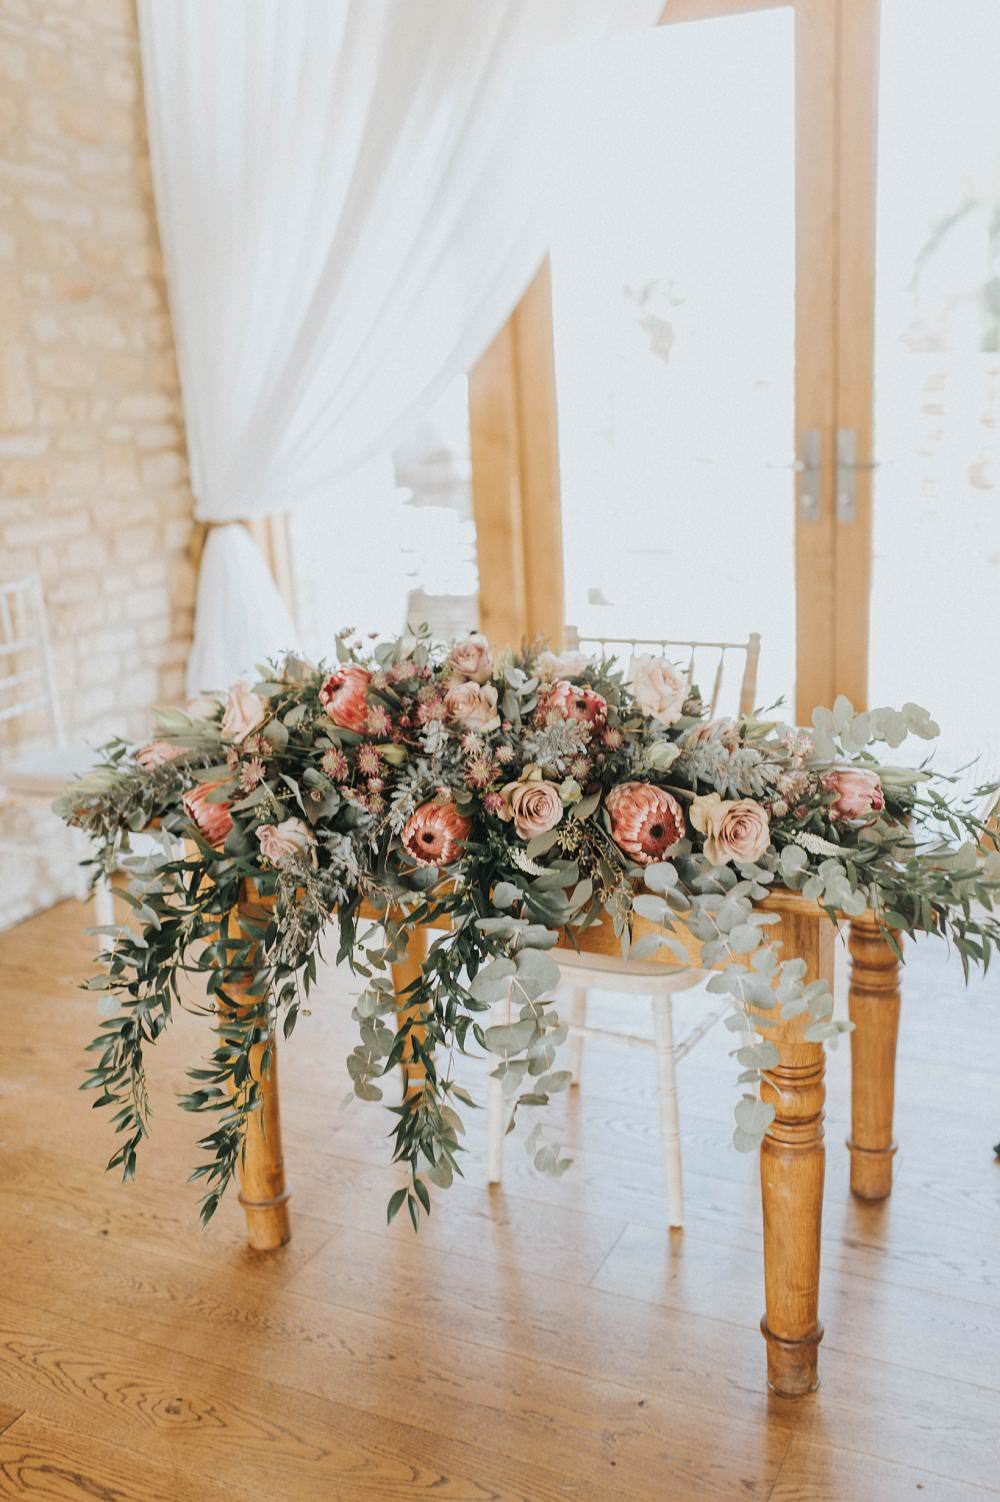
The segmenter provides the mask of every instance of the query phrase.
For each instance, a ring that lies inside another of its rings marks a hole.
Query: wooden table
[[[776,1024],[760,1014],[760,1031],[775,1043],[781,1060],[765,1074],[760,1094],[776,1108],[760,1150],[764,1256],[765,1312],[760,1324],[767,1346],[767,1380],[773,1391],[786,1396],[804,1395],[818,1386],[818,1348],[823,1332],[818,1311],[821,1224],[825,1154],[823,1137],[825,1052],[822,1045],[803,1040],[803,1018]],[[849,943],[851,966],[849,997],[852,1068],[851,1190],[862,1199],[879,1201],[890,1194],[895,1146],[892,1137],[895,1055],[900,1003],[897,959],[868,914],[850,922]],[[240,1194],[252,1247],[271,1251],[288,1241],[291,1232],[281,1141],[276,1039],[255,1047],[251,1065],[261,1085],[262,1107],[249,1123]],[[783,958],[801,957],[807,965],[806,982],[824,977],[832,987],[836,929],[821,909],[798,894],[781,889],[759,906],[780,918],[768,935],[783,942]],[[393,967],[396,992],[400,997],[418,972],[427,946],[427,930],[416,930],[405,958]],[[580,951],[619,955],[619,945],[608,923],[573,935]],[[254,911],[252,897],[229,917],[229,933],[242,934],[241,913]],[[695,964],[699,964],[699,942],[687,933],[681,934]],[[635,937],[656,929],[644,919],[635,918]],[[270,1050],[271,1070],[261,1079],[260,1064],[265,1047]],[[416,1066],[410,1066],[409,1087],[416,1082]]]

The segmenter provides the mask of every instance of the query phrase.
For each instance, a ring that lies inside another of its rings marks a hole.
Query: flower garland
[[[897,932],[929,931],[952,939],[964,963],[986,966],[999,941],[1000,860],[977,813],[989,788],[960,801],[939,772],[888,765],[871,748],[938,734],[927,713],[914,704],[856,714],[844,698],[802,730],[765,716],[709,721],[696,687],[662,657],[635,658],[626,681],[614,661],[537,647],[494,655],[481,635],[439,648],[423,629],[367,649],[351,632],[340,633],[334,670],[290,658],[227,695],[158,714],[157,740],[136,750],[112,741],[100,766],[70,787],[56,809],[94,838],[103,870],[125,865],[137,927],[113,927],[102,973],[87,985],[109,993],[86,1084],[111,1108],[121,1142],[110,1163],[131,1177],[149,1121],[144,1054],[166,1028],[191,971],[204,977],[218,1017],[218,1044],[181,1105],[216,1116],[198,1169],[207,1220],[233,1175],[258,1094],[250,1054],[280,1024],[288,1037],[315,979],[321,941],[332,914],[339,928],[338,951],[366,981],[354,1009],[360,1039],[346,1061],[353,1096],[378,1102],[384,1078],[408,1052],[425,1077],[395,1111],[394,1158],[409,1166],[410,1182],[390,1200],[390,1216],[406,1203],[415,1226],[430,1204],[426,1180],[446,1188],[460,1170],[461,1105],[473,1102],[454,1078],[455,1053],[475,1046],[493,1055],[512,1119],[569,1084],[556,1054],[567,1033],[552,998],[560,973],[551,952],[561,937],[608,917],[626,954],[643,959],[663,948],[683,967],[691,962],[674,929],[681,922],[701,943],[705,966],[720,966],[708,989],[728,995],[744,1093],[737,1106],[736,1146],[756,1147],[774,1114],[752,1088],[778,1055],[758,1032],[755,1017],[766,1009],[804,1018],[806,1039],[833,1042],[847,1024],[835,1021],[825,982],[804,983],[804,963],[767,938],[774,916],[755,907],[775,884],[801,892],[836,917],[872,911],[897,954]],[[390,973],[413,928],[444,917],[448,927],[433,941],[400,1023]],[[537,1168],[559,1174],[568,1163],[538,1125],[527,1140]],[[224,921],[251,884],[262,905],[234,937]],[[129,833],[159,827],[160,847],[149,857],[131,854]],[[483,1026],[493,1005],[507,1000],[510,1021]],[[656,926],[632,943],[634,914]]]

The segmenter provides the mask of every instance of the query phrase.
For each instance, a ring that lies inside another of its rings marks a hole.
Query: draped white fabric
[[[197,516],[212,523],[285,510],[328,489],[387,446],[452,377],[470,367],[507,316],[544,254],[546,185],[587,96],[592,67],[609,32],[655,21],[662,0],[140,0],[139,12],[153,173],[182,385]],[[230,528],[210,531],[202,560],[196,638],[188,675],[190,690],[224,685],[256,660],[293,643],[292,622],[265,572],[249,559],[250,540]],[[340,485],[337,502],[358,546],[365,518],[351,514]]]

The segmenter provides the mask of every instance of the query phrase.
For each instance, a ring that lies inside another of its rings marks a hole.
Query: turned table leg
[[[427,931],[421,927],[408,931],[406,953],[392,965],[393,982],[397,1001],[397,1019],[400,1026],[409,1018],[419,1016],[420,1009],[408,1005],[405,994],[408,989],[420,976],[427,949]],[[425,1076],[425,1070],[423,1064],[413,1062],[412,1038],[415,1034],[418,1039],[424,1037],[424,1029],[414,1028],[407,1042],[402,1062],[405,1095],[409,1096],[420,1090]]]
[[[849,947],[851,958],[849,1013],[854,1026],[851,1036],[852,1088],[851,1135],[847,1142],[851,1155],[850,1186],[855,1195],[866,1200],[881,1200],[890,1194],[892,1183],[892,1162],[896,1149],[893,1137],[895,1059],[900,1009],[899,960],[881,935],[871,913],[850,923]]]
[[[764,1074],[760,1096],[775,1107],[775,1117],[767,1131],[760,1153],[764,1248],[765,1314],[760,1325],[767,1344],[768,1384],[774,1392],[787,1396],[801,1396],[818,1387],[818,1348],[823,1332],[818,1315],[821,1225],[825,1161],[823,1127],[825,1053],[822,1045],[803,1041],[803,1018],[770,1024],[761,1016],[761,1031],[775,1043],[781,1056],[778,1063]],[[834,927],[822,915],[782,912],[780,936],[785,957],[801,956],[807,963],[806,981],[824,978],[833,983]]]
[[[288,1242],[291,1234],[281,1135],[276,1038],[271,1034],[267,1040],[253,1046],[250,1057],[252,1078],[258,1083],[261,1107],[248,1118],[243,1157],[239,1168],[240,1188],[239,1200],[244,1210],[250,1247],[259,1251],[273,1250]],[[245,936],[239,915],[245,912],[261,922],[261,910],[248,903],[242,903],[238,912],[230,914],[228,930],[231,937]],[[248,1007],[256,1003],[247,986],[230,986],[230,994],[246,996]],[[237,1007],[237,1015],[247,1009]]]

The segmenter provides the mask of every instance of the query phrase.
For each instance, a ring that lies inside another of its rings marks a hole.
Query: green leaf
[[[774,1106],[751,1095],[744,1095],[737,1103],[734,1112],[738,1126],[748,1133],[759,1136],[767,1130],[776,1115]]]
[[[484,1035],[487,1048],[493,1053],[505,1056],[518,1053],[530,1044],[537,1030],[537,1024],[534,1019],[529,1018],[515,1023],[501,1024],[487,1028]]]
[[[504,955],[493,960],[477,974],[470,987],[470,994],[476,1001],[491,1005],[506,996],[516,968],[514,962]]]
[[[404,1187],[394,1192],[389,1200],[387,1208],[387,1223],[391,1223],[402,1206],[407,1197],[407,1189],[404,1185]]]

